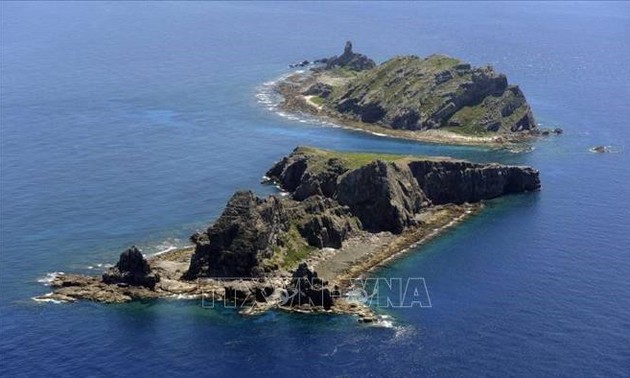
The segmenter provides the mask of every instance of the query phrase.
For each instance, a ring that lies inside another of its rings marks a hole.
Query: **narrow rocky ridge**
[[[507,166],[496,164],[478,164],[451,159],[419,158],[391,155],[383,156],[366,154],[338,153],[306,147],[299,147],[272,167],[265,175],[290,194],[291,198],[283,200],[276,196],[260,199],[251,192],[238,192],[233,196],[221,217],[206,232],[193,236],[196,247],[186,278],[211,277],[257,277],[271,274],[289,259],[306,257],[310,249],[327,247],[340,248],[349,237],[365,232],[375,233],[384,231],[399,234],[408,228],[422,226],[421,215],[423,210],[435,205],[473,203],[508,194],[539,190],[540,184],[538,172],[530,167]]]

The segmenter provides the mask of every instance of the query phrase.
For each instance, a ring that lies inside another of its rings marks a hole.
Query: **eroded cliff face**
[[[315,248],[340,248],[347,239],[363,232],[377,232],[388,231],[397,235],[411,227],[422,227],[422,212],[437,205],[471,203],[507,194],[538,190],[540,186],[538,171],[528,167],[507,166],[496,164],[478,164],[444,158],[421,158],[392,155],[341,153],[305,147],[299,147],[268,170],[267,176],[290,194],[291,198],[270,197],[262,199],[249,192],[237,192],[228,203],[227,207],[217,222],[202,233],[193,235],[192,240],[197,245],[185,278],[192,279],[200,277],[260,277],[281,268],[292,269]]]
[[[401,206],[404,211],[396,212],[403,218],[408,218],[405,214],[416,213],[424,206],[451,203],[459,204],[467,202],[472,203],[508,194],[540,190],[539,172],[531,167],[510,166],[493,163],[481,164],[446,158],[427,158],[390,155],[381,156],[373,154],[374,161],[369,162],[370,156],[349,153],[332,155],[327,151],[304,147],[298,147],[289,155],[276,164],[267,172],[267,176],[277,181],[283,189],[291,193],[297,199],[317,194],[336,199],[342,204],[350,206],[354,213],[361,212],[356,204],[362,203],[374,206],[384,198],[391,198],[393,203]],[[380,209],[379,215],[388,214]],[[391,227],[379,229],[392,231]],[[362,219],[364,225],[371,223]],[[357,167],[357,156],[361,161]],[[322,182],[326,188],[322,190]],[[402,222],[408,226],[410,222]]]
[[[371,232],[388,231],[398,234],[408,227],[417,224],[415,217],[420,211],[422,207],[428,205],[426,197],[406,165],[392,162],[375,161],[362,167],[348,172],[339,178],[338,189],[334,196],[341,204],[348,205],[352,211],[361,221],[366,230]]]
[[[270,196],[264,199],[258,197],[250,191],[241,191],[234,194],[228,203],[224,212],[215,223],[204,232],[193,235],[190,239],[196,244],[189,268],[184,277],[189,280],[202,277],[217,278],[259,277],[279,268],[288,259],[304,258],[309,249],[330,247],[339,248],[346,239],[361,229],[361,224],[348,208],[328,198],[317,196],[312,196],[301,202]]]
[[[518,86],[509,85],[505,75],[497,72],[490,66],[474,67],[457,59],[441,55],[433,55],[423,59],[415,56],[395,57],[374,68],[353,77],[343,87],[322,89],[314,86],[313,93],[326,92],[324,106],[350,118],[366,123],[377,124],[391,129],[414,130],[423,130],[447,127],[471,134],[483,132],[516,132],[533,130],[537,127],[534,117],[522,91]]]
[[[539,172],[530,167],[507,166],[496,164],[476,164],[464,161],[443,161],[419,160],[409,162],[408,166],[419,185],[428,198],[436,205],[450,203],[460,204],[465,202],[472,203],[508,194],[540,190]]]
[[[261,262],[266,258],[270,258],[273,254],[272,248],[276,243],[279,232],[286,227],[287,216],[281,201],[277,198],[272,196],[266,199],[257,198],[251,191],[241,191],[234,194],[228,203],[223,213],[216,222],[203,233],[193,235],[191,239],[196,246],[186,278],[191,279],[201,277],[247,277],[258,276],[262,274],[262,267]]]

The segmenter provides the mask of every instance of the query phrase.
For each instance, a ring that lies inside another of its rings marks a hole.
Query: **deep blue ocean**
[[[329,3],[49,3],[1,2],[0,376],[194,376],[323,375],[414,376],[630,376],[630,3]],[[242,317],[227,309],[204,310],[197,301],[166,300],[121,305],[39,303],[30,298],[50,291],[44,281],[51,272],[99,273],[132,243],[150,254],[186,244],[189,235],[214,221],[235,189],[252,189],[264,196],[274,190],[259,183],[268,166],[300,144],[347,150],[446,155],[478,161],[532,165],[541,171],[542,192],[492,200],[484,213],[373,275],[384,277],[425,277],[433,308],[378,310],[392,318],[389,327],[363,326],[350,317],[302,316],[274,312],[255,318]],[[479,65],[489,63],[521,86],[542,126],[564,128],[564,135],[540,140],[529,153],[406,142],[344,130],[277,114],[265,84],[289,72],[286,64],[340,53],[346,40],[352,40],[356,50],[381,62],[394,55],[445,53]],[[595,145],[613,145],[619,153],[595,155],[588,150]]]

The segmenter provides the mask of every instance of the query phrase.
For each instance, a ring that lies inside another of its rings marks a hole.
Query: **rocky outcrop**
[[[472,203],[508,194],[539,190],[540,186],[538,171],[528,167],[520,167],[495,164],[478,164],[450,159],[414,158],[399,157],[397,162],[379,160],[379,155],[375,154],[372,162],[367,161],[355,169],[357,157],[351,153],[332,153],[306,147],[299,147],[269,170],[266,175],[276,181],[296,199],[301,200],[314,196],[324,196],[336,200],[339,204],[348,206],[352,214],[360,220],[364,229],[374,232],[383,231],[400,232],[416,223],[416,215],[425,207],[431,205]],[[384,159],[396,159],[391,156],[384,156]],[[365,161],[365,156],[359,157]]]
[[[308,60],[304,60],[296,63],[290,64],[289,63],[289,67],[292,68],[305,67],[311,64]]]
[[[294,199],[301,200],[314,196],[324,196],[335,199],[342,205],[347,205],[366,230],[377,232],[382,231],[402,232],[404,228],[414,224],[414,216],[419,210],[426,199],[407,166],[381,162],[374,162],[354,170],[350,169],[349,164],[336,157],[328,157],[308,148],[296,148],[290,156],[284,158],[267,172],[267,176],[279,182],[282,188],[292,193]]]
[[[326,107],[346,117],[367,123],[377,124],[391,129],[418,130],[434,129],[448,126],[467,134],[490,132],[516,132],[533,130],[537,127],[530,108],[519,86],[509,85],[506,76],[497,72],[490,66],[475,68],[456,59],[440,55],[433,55],[424,59],[414,56],[396,57],[362,74],[350,79],[345,85],[335,90],[326,103]]]
[[[140,251],[134,246],[120,254],[118,263],[112,268],[102,275],[102,281],[106,284],[114,284],[136,286],[142,286],[153,290],[160,279],[158,274],[152,272],[148,263]]]
[[[311,149],[298,147],[288,156],[284,158],[273,166],[266,174],[266,176],[278,182],[283,189],[292,193],[293,198],[299,201],[307,198],[313,195],[321,195],[332,198],[336,194],[338,177],[349,170],[346,164],[336,157],[323,157],[317,154],[312,153]]]
[[[330,96],[333,88],[329,85],[319,82],[317,82],[311,86],[304,91],[302,95],[309,96],[318,96],[322,98],[326,98]]]
[[[589,150],[592,152],[599,153],[608,153],[613,152],[613,150],[611,146],[606,146],[601,145],[593,147]]]
[[[369,70],[377,66],[374,61],[363,54],[355,53],[353,51],[353,47],[351,42],[347,41],[345,45],[343,54],[339,56],[335,56],[327,59],[325,68],[328,70],[336,68],[346,68],[355,71]]]
[[[340,153],[306,147],[299,147],[268,170],[267,176],[292,195],[291,200],[272,196],[264,199],[256,197],[252,192],[237,192],[228,203],[227,207],[217,222],[203,233],[194,235],[192,239],[196,246],[189,269],[184,276],[188,280],[203,277],[262,277],[282,267],[284,260],[294,261],[307,255],[310,248],[341,248],[345,240],[364,231],[373,232],[387,231],[397,234],[419,224],[425,209],[435,205],[471,203],[507,194],[538,190],[540,186],[538,172],[528,167],[517,167],[494,164],[477,164],[449,159],[415,158],[390,155]]]
[[[293,254],[296,249],[308,247],[323,248],[327,247],[340,248],[344,240],[362,229],[358,219],[352,215],[348,207],[344,207],[332,199],[319,196],[312,196],[303,201],[282,200],[274,196],[262,199],[248,191],[235,193],[220,218],[206,232],[193,235],[191,239],[196,245],[189,268],[183,277],[189,280],[202,277],[221,278],[258,277],[265,275],[271,267],[267,263],[275,258],[279,259],[283,250],[290,249]],[[291,234],[294,228],[299,235]]]
[[[375,161],[348,173],[340,177],[336,198],[342,204],[349,206],[352,211],[361,221],[365,229],[372,232],[389,231],[400,234],[405,228],[416,224],[415,215],[420,212],[423,204],[427,205],[426,197],[406,165],[380,161]]]
[[[220,218],[204,233],[193,235],[192,240],[196,246],[189,268],[185,276],[188,280],[200,277],[255,277],[263,274],[261,264],[264,259],[272,257],[275,243],[279,233],[285,229],[287,224],[286,214],[280,200],[273,196],[261,200],[250,191],[239,191],[234,194]]]
[[[476,164],[464,161],[448,160],[440,161],[424,160],[410,161],[408,166],[425,194],[435,204],[441,204],[450,203],[461,204],[466,202],[471,203],[493,198],[508,194],[539,190],[540,186],[539,172],[529,167],[506,166],[497,164]]]
[[[352,235],[357,233],[362,229],[361,222],[352,213],[349,207],[340,205],[337,201],[317,195],[309,197],[302,202],[295,206],[290,210],[291,216],[298,228],[299,232],[309,245],[318,248],[341,248],[343,241],[347,239]]]
[[[292,275],[291,285],[288,289],[288,299],[286,306],[318,306],[329,310],[334,304],[334,300],[329,289],[326,282],[319,278],[316,272],[309,268],[306,263],[301,263]]]

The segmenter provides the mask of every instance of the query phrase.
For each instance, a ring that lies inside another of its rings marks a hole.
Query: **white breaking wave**
[[[52,273],[47,273],[44,277],[37,279],[37,282],[42,283],[46,286],[50,286],[50,285],[58,276],[66,274],[63,272],[50,272]]]
[[[277,115],[283,118],[305,124],[333,128],[341,128],[366,133],[380,137],[387,137],[391,138],[391,136],[383,133],[375,132],[353,127],[340,125],[329,120],[324,120],[305,113],[288,113],[278,109],[283,99],[283,96],[275,90],[277,83],[296,73],[303,73],[303,71],[293,71],[293,72],[280,76],[278,79],[266,82],[259,86],[257,94],[255,96],[258,102]]]
[[[47,298],[53,295],[53,293],[51,292],[39,297],[32,297],[31,299],[37,302],[45,303],[49,303],[60,304],[66,302],[64,301],[63,301],[51,298]]]
[[[170,246],[169,246],[164,249],[157,251],[159,252],[154,253],[155,256],[160,255],[174,250],[179,249],[176,246],[172,245]]]
[[[195,294],[173,294],[173,295],[168,298],[170,298],[180,300],[187,300],[198,299],[199,297],[199,295]]]
[[[273,112],[279,116],[292,121],[296,121],[300,123],[323,126],[340,128],[340,126],[330,122],[319,120],[315,117],[304,114],[291,114],[280,110],[279,106],[283,100],[283,96],[279,93],[275,89],[278,82],[285,80],[288,77],[294,74],[304,73],[304,70],[297,70],[283,75],[275,80],[266,82],[259,86],[255,95],[257,102],[264,106],[269,110]]]
[[[176,238],[170,238],[152,246],[146,248],[149,250],[148,256],[155,256],[170,252],[175,250],[192,247],[192,245],[188,244],[184,244],[180,239]]]

